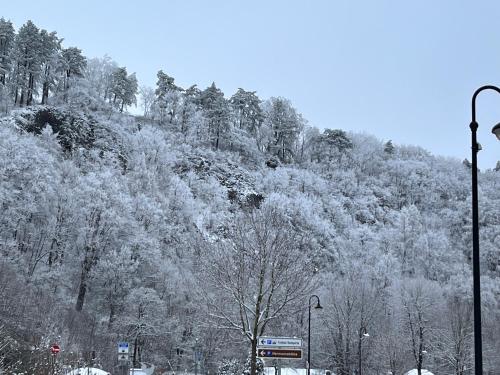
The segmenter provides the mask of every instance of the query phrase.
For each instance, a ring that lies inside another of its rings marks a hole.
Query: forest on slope
[[[156,88],[140,87],[135,76],[109,58],[86,58],[77,47],[64,48],[58,34],[41,29],[29,21],[17,30],[4,18],[0,19],[0,235],[0,372],[48,374],[49,345],[56,341],[63,349],[58,364],[96,363],[111,372],[116,364],[116,343],[123,340],[135,344],[137,358],[172,371],[193,370],[193,346],[200,345],[204,354],[200,368],[213,374],[240,374],[249,368],[256,372],[255,349],[257,336],[307,336],[308,296],[318,294],[324,309],[312,311],[313,367],[333,369],[338,375],[352,375],[362,369],[370,373],[400,375],[413,368],[426,368],[437,374],[472,374],[472,315],[470,163],[431,155],[420,147],[399,145],[367,135],[310,126],[290,101],[280,96],[262,100],[254,92],[241,89],[227,98],[215,83],[205,89],[178,87],[172,77],[160,70]],[[484,350],[485,370],[498,372],[500,345],[500,168],[480,172],[480,215]],[[133,117],[125,111],[138,100],[145,114]],[[305,367],[305,360],[289,362],[294,366]]]

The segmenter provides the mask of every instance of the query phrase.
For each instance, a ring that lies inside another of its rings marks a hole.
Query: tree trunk
[[[75,308],[76,311],[82,311],[83,306],[87,289],[87,284],[88,276],[90,272],[92,265],[92,256],[95,250],[87,248],[86,254],[82,268],[80,280],[79,289],[77,300]]]
[[[21,93],[19,101],[19,106],[22,107],[24,103],[25,90],[21,88]]]
[[[256,364],[257,350],[257,338],[258,337],[254,336],[251,342],[251,370],[250,374],[252,375],[256,375],[257,368]]]
[[[42,105],[47,104],[49,90],[48,86],[48,82],[44,82],[43,85],[42,94],[42,98],[41,103]]]
[[[75,309],[77,311],[82,311],[83,306],[87,287],[86,282],[86,276],[83,270],[82,271],[80,281],[79,290],[76,304]]]
[[[31,105],[33,100],[34,82],[34,77],[32,73],[29,73],[28,89],[27,96],[26,105],[29,106]]]
[[[115,311],[115,305],[116,304],[112,303],[110,305],[110,310],[108,324],[108,329],[111,329],[113,323],[115,319],[116,314]]]
[[[133,365],[132,363],[133,368],[136,368],[137,366],[137,361],[138,347],[138,341],[137,337],[135,337],[134,344],[133,361]]]

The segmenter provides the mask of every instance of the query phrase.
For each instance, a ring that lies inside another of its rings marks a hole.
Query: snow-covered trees
[[[420,375],[424,364],[427,360],[426,355],[429,353],[428,348],[432,346],[433,328],[433,322],[435,318],[432,313],[437,311],[432,308],[440,302],[440,289],[437,284],[420,278],[406,281],[401,287],[401,300],[403,308],[401,312],[403,324],[407,333],[407,340],[417,373]]]
[[[441,318],[442,326],[435,331],[435,340],[431,344],[429,352],[433,353],[442,368],[456,375],[465,375],[468,371],[474,367],[473,360],[473,335],[472,302],[467,296],[455,294],[455,293],[447,296],[445,309]]]
[[[193,366],[190,351],[195,341],[204,345],[205,365],[212,373],[223,358],[238,358],[241,364],[251,351],[249,366],[255,372],[255,338],[261,334],[306,336],[305,308],[312,277],[320,281],[314,292],[320,295],[324,310],[314,320],[314,366],[332,369],[339,374],[351,375],[355,372],[402,375],[411,368],[424,366],[438,373],[469,374],[471,356],[469,168],[456,161],[433,156],[418,147],[398,145],[361,134],[311,128],[287,99],[278,97],[261,102],[255,92],[240,89],[228,99],[214,84],[205,89],[177,87],[173,77],[159,71],[157,90],[141,88],[144,117],[119,113],[136,102],[137,78],[108,57],[87,60],[76,47],[65,48],[59,36],[27,22],[16,34],[10,22],[0,19],[0,210],[0,370],[23,372],[39,368],[48,342],[59,335],[66,348],[82,354],[92,345],[109,364],[117,340],[137,342],[136,356],[178,370]],[[500,174],[495,169],[480,173],[483,289],[485,368],[498,369],[500,272],[499,247]],[[230,364],[220,371],[236,371]]]
[[[109,101],[118,106],[121,111],[129,105],[135,104],[138,83],[134,73],[130,75],[107,57],[100,59],[92,59],[87,68],[87,59],[77,47],[63,48],[62,43],[63,39],[58,36],[56,32],[49,32],[39,28],[31,21],[27,21],[16,34],[12,23],[2,18],[0,22],[0,103],[2,111],[7,112],[11,106],[29,106],[37,103],[48,104],[50,95],[55,98],[53,104],[63,102],[72,105],[73,100],[80,105],[84,103]]]
[[[234,123],[236,127],[246,130],[248,133],[255,136],[261,125],[264,119],[263,112],[260,105],[261,101],[258,97],[255,92],[250,92],[239,88],[237,92],[228,100],[233,110],[234,116]]]
[[[37,82],[39,79],[41,71],[41,61],[43,45],[43,41],[38,28],[32,21],[27,21],[19,30],[16,36],[13,51],[13,57],[15,65],[12,77],[15,101],[14,102],[20,106],[33,104],[33,98],[37,93]]]
[[[47,104],[49,93],[49,91],[54,91],[54,86],[56,85],[57,81],[56,71],[58,63],[60,46],[60,41],[55,32],[49,33],[43,29],[40,34],[42,41],[42,56],[41,60],[42,64],[42,76],[41,81],[42,85],[41,100],[41,104]]]
[[[324,345],[329,348],[327,358],[336,367],[338,375],[346,375],[370,368],[371,362],[368,347],[370,343],[366,342],[376,336],[377,325],[380,321],[380,314],[383,308],[384,289],[379,285],[365,272],[360,268],[350,270],[345,277],[335,280],[327,280],[325,287],[327,297],[323,303],[325,311],[320,318],[325,329],[321,335],[324,341]]]
[[[62,87],[60,88],[64,93],[65,100],[67,96],[66,94],[75,78],[83,76],[86,65],[86,58],[81,54],[81,50],[75,47],[71,47],[62,50],[58,68],[62,76],[60,86]]]
[[[15,35],[14,29],[12,24],[10,21],[6,21],[4,18],[0,18],[0,112],[8,113],[10,101],[10,94],[11,88],[7,79],[8,75],[12,68],[12,60],[11,51],[14,43]]]
[[[265,103],[265,126],[269,128],[272,134],[267,144],[267,149],[273,154],[279,157],[282,162],[291,162],[296,154],[297,141],[300,133],[304,129],[305,122],[302,117],[291,104],[289,100],[279,97],[274,97]]]
[[[159,113],[159,121],[162,125],[167,119],[171,124],[176,116],[180,98],[179,92],[182,89],[174,84],[174,78],[160,70],[157,74],[157,87],[155,91],[156,99],[156,103]]]
[[[118,68],[118,64],[110,59],[109,55],[102,58],[96,58],[90,59],[87,63],[84,75],[90,86],[97,96],[103,100],[111,100],[112,98],[111,92],[112,84],[113,74]]]
[[[113,72],[111,77],[111,81],[110,92],[112,96],[113,105],[114,104],[118,106],[121,112],[123,112],[124,108],[133,104],[136,104],[136,95],[138,91],[138,82],[135,73],[128,75],[127,71],[125,67],[120,67]]]
[[[152,114],[153,106],[155,102],[155,92],[151,87],[145,86],[141,86],[139,89],[140,98],[141,102],[141,105],[143,109],[143,116],[146,118],[151,118]]]
[[[327,330],[314,329],[321,355],[315,356],[315,366],[336,367],[338,373],[352,374],[354,370],[402,373],[420,362],[428,368],[468,367],[471,350],[467,301],[449,308],[439,301],[454,301],[439,289],[459,273],[467,274],[467,196],[460,163],[446,162],[407,148],[403,155],[397,145],[390,158],[384,156],[384,143],[363,135],[337,133],[339,144],[330,145],[335,153],[340,149],[348,156],[326,168],[308,158],[272,169],[251,159],[243,160],[232,144],[225,143],[223,152],[206,141],[205,115],[195,87],[180,93],[180,105],[173,123],[160,126],[153,120],[129,117],[118,113],[93,111],[91,116],[46,107],[20,110],[0,122],[0,196],[3,214],[0,220],[0,258],[6,273],[15,273],[18,285],[44,286],[39,300],[50,301],[50,314],[70,314],[60,324],[77,337],[95,340],[105,346],[119,334],[139,343],[142,358],[154,355],[157,360],[187,365],[190,360],[175,353],[188,349],[197,338],[207,346],[212,367],[223,357],[220,350],[241,358],[252,348],[252,340],[261,333],[302,335],[305,325],[293,298],[302,308],[307,292],[299,288],[303,280],[290,277],[319,277],[323,284],[318,291],[325,309],[318,318]],[[481,175],[484,194],[485,287],[488,291],[485,305],[492,319],[484,321],[488,331],[484,342],[496,349],[495,327],[497,286],[497,269],[494,263],[498,221],[495,216],[498,174],[492,171]],[[245,333],[246,343],[229,348],[213,340],[213,335],[227,337],[232,330]],[[420,304],[411,282],[424,278],[437,293],[424,293],[425,304]],[[143,293],[153,297],[155,316],[145,314],[139,302]],[[204,317],[207,301],[212,320],[206,325],[198,326]],[[418,172],[404,167],[401,160],[417,161]],[[230,129],[227,140],[234,143],[234,130],[250,136],[246,129]],[[24,302],[26,314],[38,313],[37,307]],[[193,273],[205,276],[201,285],[192,282]],[[5,301],[13,301],[13,294],[0,290]],[[470,282],[466,277],[456,284],[467,286]],[[256,158],[268,155],[254,148]],[[433,204],[421,199],[424,190]],[[401,192],[395,201],[390,189]],[[495,367],[494,358],[487,366]]]
[[[312,149],[310,153],[311,160],[314,160],[318,162],[324,162],[328,163],[335,162],[339,165],[343,158],[353,146],[352,142],[344,131],[337,129],[333,130],[329,129],[325,129],[323,133],[315,136],[312,140]]]
[[[230,116],[228,103],[220,89],[216,87],[215,83],[211,83],[213,84],[200,93],[199,102],[203,110],[203,112],[208,124],[208,137],[213,147],[217,150],[228,136],[230,125],[229,118]]]
[[[2,17],[0,20],[0,85],[6,85],[6,78],[9,71],[10,71],[12,62],[11,51],[13,47],[15,38],[15,34],[13,26],[11,22],[6,20]]]

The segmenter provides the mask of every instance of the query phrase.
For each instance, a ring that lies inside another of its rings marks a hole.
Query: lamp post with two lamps
[[[311,361],[311,307],[313,298],[317,299],[317,305],[316,303],[315,309],[322,309],[322,306],[321,306],[319,297],[316,295],[311,295],[309,299],[308,310],[308,346],[307,367],[307,375],[310,375]]]
[[[478,203],[478,188],[477,165],[477,154],[481,148],[477,141],[477,134],[478,124],[476,120],[476,99],[479,93],[486,90],[493,90],[500,94],[500,88],[491,85],[487,85],[481,87],[475,91],[472,97],[472,120],[470,124],[472,149],[472,220],[473,260],[473,296],[474,318],[474,344],[475,366],[475,375],[483,375],[482,356],[482,343],[481,320],[480,276],[479,238]],[[492,132],[500,141],[500,123],[493,127]]]

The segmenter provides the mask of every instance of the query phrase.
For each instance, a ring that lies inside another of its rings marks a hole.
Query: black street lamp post
[[[356,375],[361,375],[362,373],[362,343],[363,339],[369,337],[369,335],[366,329],[366,327],[362,326],[361,326],[359,330],[358,352],[358,374]]]
[[[497,86],[487,85],[481,87],[475,91],[472,97],[472,120],[470,124],[472,149],[472,223],[473,257],[473,293],[474,315],[474,333],[475,367],[475,375],[483,375],[482,356],[481,310],[480,279],[479,235],[478,212],[478,191],[477,168],[477,154],[480,149],[477,139],[477,134],[478,124],[476,121],[476,99],[478,94],[485,90],[493,90],[500,94],[500,90]],[[491,130],[500,141],[500,124],[498,124]]]
[[[311,362],[311,311],[312,299],[315,298],[317,299],[317,303],[315,307],[316,309],[320,309],[322,308],[319,297],[316,295],[311,295],[309,299],[308,312],[308,347],[307,368],[307,375],[310,375]]]
[[[198,375],[198,370],[200,366],[201,361],[203,356],[202,347],[197,338],[195,340],[195,344],[193,347],[194,365],[195,375]]]

